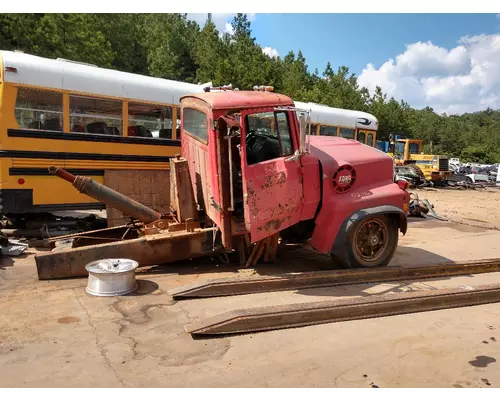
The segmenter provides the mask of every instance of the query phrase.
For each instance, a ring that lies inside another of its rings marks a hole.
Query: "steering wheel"
[[[250,138],[255,136],[256,134],[254,130],[249,130],[246,135],[246,140],[247,142]]]
[[[254,130],[250,130],[246,135],[245,139],[247,148],[252,146],[255,141],[257,137],[257,135],[255,131]]]

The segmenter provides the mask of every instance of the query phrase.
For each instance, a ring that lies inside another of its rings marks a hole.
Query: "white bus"
[[[137,170],[162,171],[169,168],[169,159],[181,150],[178,128],[180,97],[189,93],[202,92],[203,88],[212,84],[198,85],[127,73],[62,59],[50,59],[13,51],[0,51],[0,196],[1,214],[20,214],[45,211],[76,210],[102,208],[103,205],[75,190],[68,190],[59,179],[49,176],[48,169],[50,165],[62,165],[72,173],[90,176],[101,183],[105,182],[105,175],[111,170]]]
[[[372,147],[376,147],[376,135],[378,127],[378,121],[376,117],[371,114],[360,111],[342,109],[330,107],[314,103],[307,103],[295,101],[296,107],[303,109],[311,110],[311,134],[315,135],[338,136],[349,139],[353,139]]]

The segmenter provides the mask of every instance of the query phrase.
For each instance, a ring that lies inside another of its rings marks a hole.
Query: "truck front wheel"
[[[395,220],[389,216],[382,216],[368,217],[358,222],[350,232],[347,244],[344,248],[332,250],[331,256],[337,267],[344,268],[366,268],[387,266],[391,260],[396,250],[399,238],[398,231],[399,229]]]

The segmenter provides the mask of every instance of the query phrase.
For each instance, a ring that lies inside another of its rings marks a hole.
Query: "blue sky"
[[[455,47],[459,38],[466,35],[477,35],[483,33],[494,33],[499,31],[500,19],[497,19],[495,14],[257,14],[252,24],[252,32],[260,45],[275,48],[282,57],[290,50],[302,50],[312,71],[317,67],[321,73],[329,60],[334,66],[345,65],[358,75],[369,62],[377,67],[390,58],[405,51],[405,44],[431,40],[433,44],[447,48]]]
[[[329,60],[334,68],[344,65],[357,75],[359,84],[373,92],[377,86],[381,86],[384,92],[398,100],[404,100],[416,108],[431,107],[439,113],[456,114],[481,110],[487,108],[500,109],[500,15],[496,14],[247,14],[252,23],[252,33],[267,55],[284,57],[290,50],[296,52],[301,49],[312,72],[316,67],[321,74]],[[213,20],[221,32],[231,32],[230,22],[234,14],[213,14]],[[196,20],[203,25],[208,14],[188,14],[188,17]]]

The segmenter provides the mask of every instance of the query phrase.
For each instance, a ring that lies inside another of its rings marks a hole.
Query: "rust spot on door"
[[[263,189],[272,187],[278,185],[284,184],[286,181],[286,176],[285,172],[280,172],[280,173],[276,175],[268,176],[265,178],[265,182],[262,186]]]
[[[265,230],[267,231],[271,230],[278,231],[282,224],[282,221],[279,219],[275,219],[275,220],[268,221],[265,225]]]

